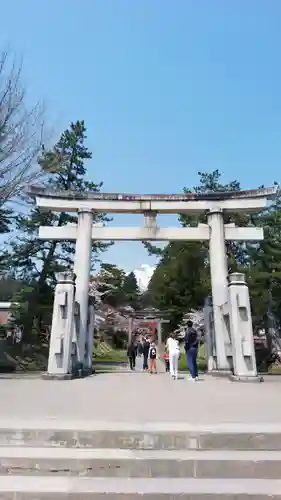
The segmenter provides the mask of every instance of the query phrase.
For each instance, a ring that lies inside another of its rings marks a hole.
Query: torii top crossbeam
[[[30,186],[27,191],[28,194],[36,199],[37,207],[52,210],[59,212],[75,212],[78,210],[87,210],[95,212],[120,213],[142,213],[146,212],[169,213],[203,213],[211,209],[219,207],[225,211],[238,211],[255,212],[261,210],[266,207],[267,200],[273,198],[277,192],[278,186],[250,190],[218,192],[201,194],[194,193],[172,194],[137,194],[115,193],[79,192],[70,190],[62,191],[53,191],[40,186]]]

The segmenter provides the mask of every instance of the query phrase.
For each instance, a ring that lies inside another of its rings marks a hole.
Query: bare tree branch
[[[44,110],[42,104],[37,104],[32,108],[28,108],[26,104],[26,93],[21,80],[22,68],[22,62],[17,62],[16,57],[7,51],[0,53],[0,208],[5,202],[13,200],[22,190],[23,186],[33,181],[42,175],[42,171],[37,162],[38,156],[43,146],[44,114]]]

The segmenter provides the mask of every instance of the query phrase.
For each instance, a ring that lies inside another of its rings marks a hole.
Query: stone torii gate
[[[150,195],[138,195],[111,193],[100,193],[92,192],[84,193],[69,191],[56,192],[36,186],[31,186],[28,193],[36,199],[37,206],[41,209],[59,212],[78,212],[78,224],[59,227],[41,226],[39,232],[39,238],[47,240],[71,240],[76,242],[75,262],[76,286],[76,299],[80,307],[79,348],[81,361],[84,357],[85,344],[87,335],[88,297],[92,240],[129,240],[149,241],[198,240],[209,241],[210,262],[217,365],[217,370],[229,370],[229,357],[231,353],[231,340],[225,325],[223,306],[228,300],[228,274],[225,241],[257,241],[263,239],[263,229],[254,227],[236,227],[232,224],[224,226],[223,213],[227,212],[254,213],[263,210],[267,204],[267,200],[275,196],[277,190],[276,186],[262,189],[204,194],[200,195],[193,193],[164,195],[160,194]],[[117,213],[142,213],[144,217],[144,227],[100,227],[93,225],[93,216],[94,212]],[[157,222],[157,215],[162,213],[171,214],[206,214],[206,224],[200,224],[196,227],[181,228],[173,227],[158,227]]]

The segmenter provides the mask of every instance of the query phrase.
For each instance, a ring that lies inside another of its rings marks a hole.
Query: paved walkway
[[[136,373],[143,373],[143,358],[142,356],[138,356],[136,359]],[[158,373],[165,373],[165,367],[164,362],[158,360],[157,363],[157,369]]]
[[[206,376],[201,382],[188,382],[186,375],[175,381],[168,374],[164,373],[164,364],[159,365],[161,373],[154,375],[140,372],[140,360],[138,360],[137,372],[100,374],[84,379],[69,381],[52,381],[33,378],[0,379],[0,398],[1,404],[0,427],[20,421],[26,424],[33,422],[47,421],[57,423],[85,422],[88,426],[90,422],[128,422],[138,424],[145,422],[178,422],[194,424],[255,423],[281,424],[281,406],[280,402],[281,386],[281,377],[268,377],[264,383],[256,384],[234,383],[224,379],[216,379]]]

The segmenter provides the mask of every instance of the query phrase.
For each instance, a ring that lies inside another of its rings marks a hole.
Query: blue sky
[[[89,176],[96,181],[104,180],[105,191],[136,192],[180,192],[183,187],[197,185],[197,170],[208,171],[217,168],[223,172],[225,181],[238,178],[246,189],[280,180],[281,140],[281,71],[280,58],[281,36],[281,1],[274,0],[83,0],[79,2],[72,0],[10,0],[1,5],[0,49],[8,44],[24,57],[24,75],[30,101],[42,99],[46,102],[50,124],[58,135],[72,121],[84,118],[88,131],[88,146],[93,152],[93,159],[89,167]],[[116,243],[104,257],[105,261],[114,262],[128,270],[145,263],[152,264],[141,243]],[[136,225],[140,220],[134,216],[120,216],[115,218],[114,224]],[[169,219],[163,222],[167,225],[176,221]]]

